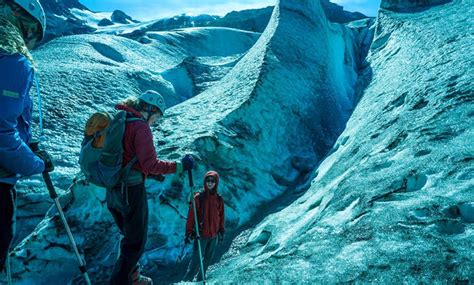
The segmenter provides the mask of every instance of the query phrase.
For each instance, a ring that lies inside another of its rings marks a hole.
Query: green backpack
[[[120,110],[112,116],[107,112],[94,113],[87,122],[85,130],[85,135],[81,147],[79,159],[79,163],[82,171],[88,181],[98,186],[104,187],[109,189],[120,183],[125,183],[132,167],[136,162],[138,157],[135,157],[122,168],[123,150],[123,140],[126,123],[139,120],[144,121],[144,119],[132,116],[128,116],[126,111]]]

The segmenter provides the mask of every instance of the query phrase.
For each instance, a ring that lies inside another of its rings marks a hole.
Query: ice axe
[[[77,246],[66,219],[57,194],[49,173],[46,171],[42,173],[43,178],[48,190],[50,196],[54,201],[62,222],[66,230],[71,246],[72,246],[79,264],[79,268],[84,278],[87,285],[92,285],[90,280],[85,266],[85,262],[82,258],[78,250]],[[35,152],[39,151],[39,142],[33,142],[29,144],[31,149],[34,153]]]
[[[195,229],[199,255],[202,278],[203,283],[205,284],[205,276],[203,262],[202,251],[201,247],[200,238],[199,228],[197,214],[195,201],[194,196],[193,194],[191,198],[192,199],[193,211],[194,215]],[[192,169],[188,170],[189,185],[191,189],[192,192],[194,187]]]

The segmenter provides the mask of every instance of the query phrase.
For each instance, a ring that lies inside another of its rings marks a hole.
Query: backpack
[[[123,148],[123,139],[126,123],[139,120],[145,121],[144,119],[127,115],[126,111],[121,110],[112,115],[106,112],[94,113],[87,121],[80,152],[79,161],[81,171],[89,182],[101,187],[109,189],[120,183],[126,182],[130,170],[137,160],[136,156],[122,168]]]

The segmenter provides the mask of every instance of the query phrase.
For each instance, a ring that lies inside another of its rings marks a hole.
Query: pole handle
[[[193,176],[191,168],[190,170],[189,168],[188,173],[189,185],[191,188],[194,187]]]
[[[56,192],[50,176],[48,172],[43,172],[42,175],[48,190],[50,196],[53,200],[57,198],[58,196]],[[30,149],[34,152],[40,151],[39,150],[39,142],[37,141],[31,141],[29,144]]]

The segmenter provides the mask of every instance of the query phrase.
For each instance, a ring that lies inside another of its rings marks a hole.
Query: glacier
[[[44,104],[46,140],[43,144],[55,159],[57,166],[52,175],[75,238],[86,259],[88,270],[94,284],[106,283],[117,254],[119,234],[105,205],[105,190],[86,183],[78,173],[77,161],[84,123],[94,110],[109,110],[119,101],[149,88],[162,92],[170,108],[164,121],[153,130],[159,158],[175,161],[190,152],[198,159],[194,175],[196,184],[202,185],[201,177],[209,169],[217,170],[223,179],[220,191],[226,203],[227,240],[207,276],[212,283],[332,283],[345,282],[368,283],[460,283],[474,281],[473,242],[474,199],[472,128],[473,107],[472,34],[469,17],[474,8],[465,1],[383,1],[377,19],[364,19],[344,24],[330,23],[320,1],[279,0],[263,33],[216,27],[179,29],[168,31],[144,31],[137,40],[115,35],[111,26],[94,34],[59,37],[36,49],[33,54],[38,63]],[[18,184],[19,198],[18,243],[12,253],[12,265],[15,284],[82,284],[81,276],[64,230],[39,177],[31,177]],[[178,262],[182,248],[189,190],[186,176],[168,176],[164,182],[146,181],[150,214],[148,243],[141,261],[145,272],[158,283],[179,282],[189,256]],[[136,28],[140,23],[116,27],[120,31]]]
[[[363,72],[370,82],[331,153],[314,172],[310,187],[303,196],[281,211],[265,218],[261,223],[239,235],[208,277],[218,283],[233,279],[241,282],[302,283],[380,283],[384,284],[405,283],[470,283],[474,278],[473,247],[473,152],[472,138],[473,94],[472,26],[465,28],[474,7],[464,1],[453,1],[445,5],[424,7],[413,12],[403,12],[381,9],[378,16],[375,36],[367,59],[368,65]]]

